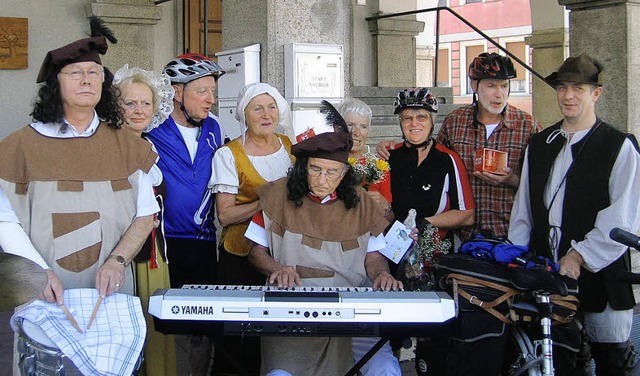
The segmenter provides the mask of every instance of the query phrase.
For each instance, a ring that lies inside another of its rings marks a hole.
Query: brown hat
[[[293,145],[291,149],[292,154],[297,157],[305,156],[332,160],[345,163],[348,163],[348,156],[353,144],[351,134],[342,132],[327,132],[322,133]]]
[[[600,63],[587,54],[583,54],[577,57],[570,57],[566,59],[560,67],[557,72],[554,72],[545,78],[546,82],[555,87],[561,81],[566,81],[584,84],[592,84],[602,86],[603,82],[602,72],[603,68]]]
[[[99,54],[104,55],[108,48],[105,36],[94,37],[81,39],[62,47],[48,52],[43,62],[37,78],[37,83],[43,82],[50,78],[57,70],[69,64],[80,62],[92,61],[98,64],[102,65]]]

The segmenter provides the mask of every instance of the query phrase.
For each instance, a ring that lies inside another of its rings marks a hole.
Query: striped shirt
[[[508,152],[508,166],[514,174],[520,175],[525,150],[531,136],[541,130],[541,124],[529,114],[512,106],[507,104],[502,120],[487,140],[485,126],[474,119],[474,105],[465,105],[453,111],[445,118],[442,128],[438,134],[437,140],[458,154],[467,168],[476,204],[475,221],[474,225],[460,229],[457,233],[463,241],[469,239],[472,233],[489,230],[496,236],[507,236],[511,210],[517,188],[506,186],[494,186],[483,180],[473,176],[473,171],[475,151],[484,148],[489,148]]]

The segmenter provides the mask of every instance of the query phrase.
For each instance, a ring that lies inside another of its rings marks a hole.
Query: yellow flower
[[[352,165],[352,166],[356,164],[356,160],[355,158],[349,157],[348,159],[348,163]]]
[[[376,168],[381,171],[387,171],[389,170],[389,166],[388,162],[380,159],[379,158],[376,162]]]

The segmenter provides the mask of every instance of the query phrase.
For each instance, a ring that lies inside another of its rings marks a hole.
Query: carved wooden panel
[[[20,18],[0,17],[0,69],[24,69],[28,68],[28,18]]]

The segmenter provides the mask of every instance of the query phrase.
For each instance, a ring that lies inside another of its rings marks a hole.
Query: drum
[[[43,375],[52,376],[65,375],[63,361],[64,355],[49,338],[40,327],[27,320],[18,320],[18,342],[17,347],[19,355],[19,361],[18,365],[22,376]]]
[[[18,342],[17,347],[19,355],[19,361],[18,366],[22,376],[73,376],[82,374],[68,357],[64,355],[39,326],[28,320],[21,319],[17,322],[18,328]],[[142,351],[137,361],[133,375],[137,374],[143,362]]]

